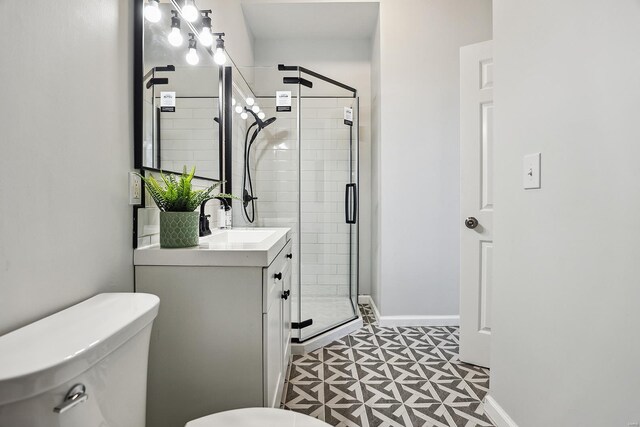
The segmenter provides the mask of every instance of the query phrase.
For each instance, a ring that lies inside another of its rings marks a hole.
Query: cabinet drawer
[[[282,280],[287,272],[291,267],[292,262],[290,257],[292,253],[292,245],[290,239],[268,268],[263,269],[264,296],[263,305],[263,312],[264,314],[268,313],[270,306],[276,302],[278,305],[283,293]]]

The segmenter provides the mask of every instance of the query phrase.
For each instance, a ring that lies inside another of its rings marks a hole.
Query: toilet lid
[[[267,408],[246,408],[244,409],[232,410],[214,414],[207,416],[188,422],[185,427],[326,427],[330,425],[306,415],[286,410]]]

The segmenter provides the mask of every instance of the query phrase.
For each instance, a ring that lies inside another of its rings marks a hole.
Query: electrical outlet
[[[140,205],[142,201],[141,202],[142,186],[142,181],[140,177],[134,172],[129,172],[129,205]]]

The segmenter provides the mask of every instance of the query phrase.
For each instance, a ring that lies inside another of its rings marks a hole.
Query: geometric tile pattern
[[[283,405],[285,409],[303,413],[318,418],[333,426],[346,427],[471,427],[493,425],[484,413],[482,401],[489,389],[489,373],[487,369],[460,362],[458,358],[458,327],[410,327],[382,328],[377,325],[369,305],[359,305],[364,324],[363,328],[318,350],[302,355],[294,355],[285,387]]]

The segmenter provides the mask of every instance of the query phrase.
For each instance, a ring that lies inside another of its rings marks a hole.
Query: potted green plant
[[[165,248],[180,248],[197,246],[199,242],[199,214],[196,210],[202,203],[217,196],[210,194],[220,185],[219,181],[209,187],[201,190],[193,190],[191,182],[195,174],[195,165],[188,174],[185,166],[182,175],[178,178],[172,174],[167,175],[160,173],[164,186],[151,175],[147,177],[140,175],[145,184],[147,190],[160,210],[160,247]]]

